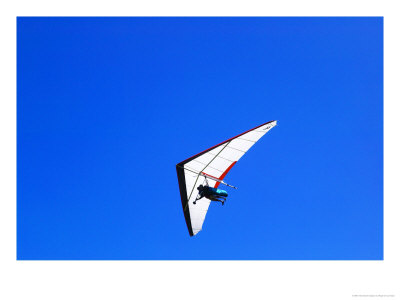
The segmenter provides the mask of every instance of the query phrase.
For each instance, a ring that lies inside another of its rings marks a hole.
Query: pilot
[[[207,186],[199,185],[198,189],[199,193],[199,195],[193,203],[196,204],[196,201],[204,197],[213,201],[217,201],[222,203],[223,206],[225,201],[228,195],[226,191],[215,188],[214,188]]]

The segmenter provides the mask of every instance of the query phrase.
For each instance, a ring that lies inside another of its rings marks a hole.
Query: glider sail
[[[192,203],[196,198],[198,194],[197,186],[201,185],[205,185],[206,177],[208,182],[209,186],[217,188],[221,183],[226,184],[223,179],[241,157],[265,134],[276,125],[276,121],[270,121],[247,131],[212,147],[181,162],[176,165],[181,198],[185,219],[191,237],[195,235],[201,230],[211,199],[203,198],[195,204]]]

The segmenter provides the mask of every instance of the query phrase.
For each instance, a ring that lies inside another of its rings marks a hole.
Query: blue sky
[[[17,18],[17,259],[220,259],[293,260],[311,259],[356,260],[383,259],[383,18]],[[231,191],[225,207],[212,202],[202,230],[196,237],[189,237],[182,210],[175,168],[175,164],[226,139],[267,121],[277,119],[279,124],[260,140],[233,168],[225,180],[240,189]]]

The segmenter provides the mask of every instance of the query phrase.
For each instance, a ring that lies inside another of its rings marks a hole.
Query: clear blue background
[[[302,259],[383,259],[383,18],[17,18],[17,259],[271,259],[275,260]],[[258,142],[227,175],[226,181],[240,188],[231,191],[225,207],[212,202],[201,233],[189,238],[182,210],[175,164],[209,147],[262,123],[277,119],[279,124]]]

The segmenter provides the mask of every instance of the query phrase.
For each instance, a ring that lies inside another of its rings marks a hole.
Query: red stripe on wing
[[[225,171],[218,179],[221,180],[225,179],[224,178],[231,169],[235,164],[238,161],[234,161]],[[215,186],[213,187],[216,188],[219,186],[220,182],[216,182]]]

